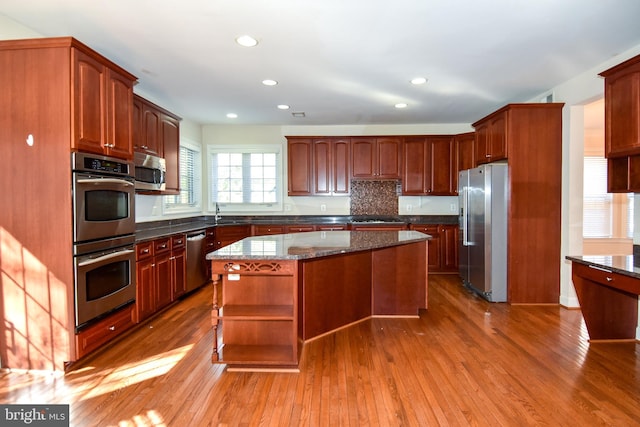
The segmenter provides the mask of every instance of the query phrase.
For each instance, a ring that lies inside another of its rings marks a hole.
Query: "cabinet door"
[[[429,146],[429,178],[428,180],[429,184],[427,192],[432,195],[455,195],[457,188],[454,189],[453,180],[454,173],[457,175],[454,170],[453,163],[454,158],[453,153],[453,141],[451,137],[447,136],[445,137],[428,137],[427,139]]]
[[[490,160],[489,124],[485,122],[481,124],[476,125],[475,130],[475,143],[476,165],[484,164],[489,162]]]
[[[75,73],[75,78],[73,82],[73,127],[72,148],[86,152],[104,154],[106,147],[105,110],[106,102],[105,85],[107,70],[104,65],[90,56],[76,49],[71,49]]]
[[[314,174],[313,187],[313,193],[316,195],[330,195],[332,191],[331,185],[332,183],[332,143],[330,139],[313,140],[313,152],[312,156],[313,160],[313,168]]]
[[[133,99],[132,120],[132,140],[134,151],[144,151],[141,147],[143,144],[143,133],[142,129],[143,125],[142,123],[143,111],[143,102],[140,97],[134,95]]]
[[[605,151],[606,157],[615,157],[636,154],[640,154],[640,65],[638,63],[628,68],[624,68],[612,75],[606,77],[605,84]]]
[[[352,176],[355,178],[372,178],[377,174],[376,161],[376,140],[372,137],[359,137],[355,138],[351,138],[351,144]]]
[[[172,291],[172,286],[171,279],[172,275],[171,266],[171,258],[170,253],[167,253],[155,256],[155,277],[156,281],[155,296],[155,310],[157,311],[171,303]]]
[[[454,224],[447,224],[445,225],[441,225],[439,230],[441,246],[441,262],[442,271],[451,272],[458,272],[458,239],[459,227]]]
[[[133,159],[132,128],[133,130],[133,82],[128,78],[110,69],[107,74],[107,102],[106,106],[107,114],[106,118],[107,126],[107,154],[111,156],[128,159]]]
[[[332,141],[332,194],[337,195],[346,195],[350,194],[350,181],[351,171],[350,173],[351,161],[350,156],[351,152],[350,139],[337,139]]]
[[[136,266],[137,275],[136,280],[136,305],[137,323],[141,322],[154,313],[155,309],[154,301],[155,297],[154,286],[155,288],[155,274],[153,258],[149,258],[137,261]]]
[[[429,235],[433,238],[428,241],[428,272],[439,272],[442,270],[441,251],[441,240],[439,230],[439,225],[435,224],[411,224],[410,229]]]
[[[377,138],[377,161],[378,177],[388,179],[400,179],[402,159],[401,155],[402,151],[401,140],[397,137],[393,137],[389,138]]]
[[[312,167],[312,143],[311,139],[288,139],[288,196],[296,196],[312,195],[313,189],[312,183],[314,179]]]
[[[177,194],[180,190],[179,150],[179,120],[165,114],[161,114],[161,141],[163,154],[166,161],[166,193],[171,194]]]
[[[471,169],[475,167],[475,132],[470,132],[465,134],[455,135],[456,147],[456,172]]]
[[[489,138],[490,146],[490,161],[502,160],[507,158],[507,144],[506,140],[507,134],[507,116],[508,112],[504,111],[491,119],[489,130],[490,134]]]
[[[172,289],[171,300],[174,301],[186,292],[186,250],[182,248],[177,250],[172,250],[171,269],[171,279]]]
[[[161,113],[150,105],[143,103],[142,116],[142,144],[140,147],[142,151],[155,156],[163,157],[162,147],[160,147],[160,133]]]
[[[403,158],[403,163],[402,192],[406,195],[424,195],[428,192],[427,173],[426,168],[429,161],[429,152],[427,143],[425,137],[404,137]]]

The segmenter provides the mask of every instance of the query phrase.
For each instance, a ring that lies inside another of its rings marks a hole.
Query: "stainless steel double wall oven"
[[[111,312],[134,302],[136,293],[135,270],[135,214],[134,210],[135,192],[134,168],[133,163],[103,156],[81,153],[72,153],[74,241],[75,297],[75,317],[77,330],[106,315]]]

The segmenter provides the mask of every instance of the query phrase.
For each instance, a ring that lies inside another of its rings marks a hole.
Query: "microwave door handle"
[[[77,266],[82,267],[94,264],[99,263],[106,260],[122,256],[122,255],[134,253],[134,250],[125,250],[121,251],[115,252],[94,259],[90,259],[85,261],[79,262]]]
[[[124,186],[134,186],[134,184],[128,181],[120,179],[114,178],[97,178],[95,179],[79,179],[78,178],[77,183],[84,184],[99,184],[103,183],[116,184],[121,184]]]

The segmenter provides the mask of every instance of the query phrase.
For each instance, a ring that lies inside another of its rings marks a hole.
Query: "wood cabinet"
[[[128,73],[113,68],[98,57],[78,49],[72,48],[71,53],[73,68],[72,72],[73,126],[72,149],[126,159],[133,159],[132,134],[133,108],[133,86],[136,79]]]
[[[640,55],[639,55],[601,73],[605,80],[605,155],[609,158],[636,155],[640,154]]]
[[[313,190],[313,195],[346,195],[350,194],[350,169],[351,165],[350,158],[350,142],[349,138],[318,138],[312,140]]]
[[[402,194],[404,195],[457,195],[457,178],[455,171],[455,147],[452,136],[413,136],[404,138],[403,147]]]
[[[297,367],[299,351],[298,328],[298,268],[297,261],[271,261],[234,262],[233,275],[218,261],[212,262],[214,273],[222,275],[222,298],[219,297],[218,286],[214,286],[214,305],[212,315],[215,337],[217,337],[217,326],[220,321],[224,321],[223,338],[224,345],[219,348],[215,342],[212,361],[238,365],[256,365],[280,367],[286,366]]]
[[[76,335],[76,357],[79,359],[111,341],[135,325],[135,304],[123,308],[103,319],[85,328]]]
[[[130,138],[131,127],[126,123],[131,106],[130,101],[121,101],[135,77],[80,42],[70,37],[0,41],[0,110],[0,127],[3,160],[6,167],[0,168],[0,191],[2,198],[0,222],[4,235],[2,261],[3,283],[21,283],[3,295],[4,306],[14,308],[3,311],[0,326],[2,336],[18,338],[10,341],[0,340],[1,363],[3,368],[31,370],[63,370],[87,350],[78,352],[74,313],[74,275],[70,152],[76,150],[105,153],[130,160],[132,151],[118,151]],[[27,307],[43,307],[35,317]],[[28,252],[29,262],[23,257],[7,255]],[[96,71],[93,61],[102,65]],[[55,294],[55,304],[50,298]],[[116,146],[106,148],[113,142]]]
[[[350,159],[350,143],[349,138],[309,138],[288,137],[288,196],[313,195],[319,196],[326,195],[350,195],[351,164]]]
[[[136,284],[137,288],[136,299],[136,319],[138,323],[146,319],[170,304],[186,291],[186,237],[183,233],[176,235],[136,244]],[[175,248],[171,247],[175,242]]]
[[[171,264],[171,300],[174,301],[186,293],[186,234],[179,234],[171,237],[171,256],[170,260]]]
[[[506,138],[507,132],[507,118],[508,110],[499,110],[499,111],[473,124],[475,131],[475,152],[477,165],[505,159],[508,157],[507,144]]]
[[[454,138],[456,149],[456,180],[457,178],[457,172],[474,168],[476,166],[475,149],[475,132],[469,132],[467,133],[455,135]]]
[[[607,159],[608,172],[607,175],[607,191],[610,193],[619,193],[640,192],[640,155],[627,156],[610,158]]]
[[[590,341],[604,340],[609,341],[635,341],[638,321],[638,297],[640,293],[640,279],[617,273],[608,267],[590,264],[586,265],[575,261],[572,264],[572,278],[581,309],[589,335]]]
[[[288,141],[287,160],[288,196],[308,196],[313,194],[313,182],[314,178],[312,166],[313,156],[313,146],[311,138],[297,138],[287,137]]]
[[[134,95],[133,100],[133,145],[135,151],[163,158],[166,162],[166,188],[161,194],[177,194],[180,190],[179,172],[180,124],[180,117],[143,98],[138,95]]]
[[[409,228],[432,236],[432,239],[428,241],[428,262],[429,272],[434,273],[458,273],[458,233],[459,227],[455,224],[411,224]]]
[[[402,138],[394,136],[382,137],[351,137],[352,177],[362,179],[399,179],[401,176],[402,164]]]
[[[483,145],[477,142],[482,139],[479,130],[488,125],[502,129],[496,133],[506,146],[504,151],[509,170],[508,174],[507,277],[507,300],[511,303],[559,303],[560,287],[560,240],[548,236],[559,236],[561,232],[562,118],[563,103],[533,103],[529,104],[510,104],[475,123],[476,129],[477,147]],[[478,152],[479,163],[482,157]]]
[[[264,224],[253,224],[252,227],[252,236],[271,235],[278,234],[282,234],[304,232],[316,231],[316,226],[312,224],[297,225],[275,224],[266,225]]]

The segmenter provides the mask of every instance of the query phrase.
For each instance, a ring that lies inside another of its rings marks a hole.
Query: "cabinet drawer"
[[[150,257],[153,256],[153,241],[148,241],[150,242],[145,242],[137,244],[136,247],[136,260],[142,260]]]
[[[178,249],[185,247],[186,243],[186,237],[183,233],[179,235],[175,235],[171,237],[171,247],[173,250]]]
[[[171,247],[171,239],[169,238],[161,238],[163,239],[158,239],[153,242],[154,248],[154,255],[157,255],[170,251]]]
[[[127,307],[96,323],[84,329],[76,335],[76,349],[77,357],[80,358],[105,344],[133,326],[134,324],[134,312],[135,304],[132,304]]]
[[[252,234],[255,236],[263,235],[278,234],[282,234],[286,233],[285,226],[283,225],[254,225]]]
[[[635,294],[640,294],[640,279],[634,278],[617,273],[612,272],[603,268],[575,263],[573,265],[573,273],[588,280],[613,288]]]

